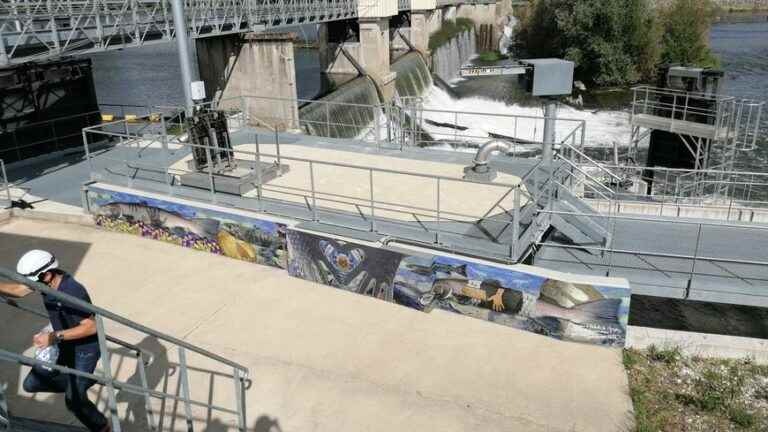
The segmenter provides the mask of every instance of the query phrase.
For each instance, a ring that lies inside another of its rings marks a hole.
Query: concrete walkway
[[[283,271],[218,257],[128,235],[105,232],[89,227],[15,218],[0,227],[0,265],[13,269],[17,256],[30,247],[51,248],[89,289],[96,304],[150,327],[190,341],[249,367],[253,384],[247,392],[249,430],[261,432],[276,431],[622,431],[630,429],[632,410],[620,350],[564,342],[441,311],[428,314],[288,277]],[[57,421],[74,421],[63,409],[62,399],[22,393],[19,383],[24,371],[5,365],[0,370],[0,381],[11,382],[9,407],[18,415],[42,415]],[[0,304],[0,329],[0,346],[20,352],[28,349],[31,335],[45,323]],[[213,374],[191,376],[193,397],[208,397],[220,404],[231,404],[234,397],[231,381],[215,379]],[[157,355],[152,368],[172,367],[177,355],[166,346],[140,337],[126,329],[109,326],[111,335],[137,342]],[[141,400],[117,397],[127,430],[144,430]],[[232,431],[233,418],[198,411],[199,432]],[[158,388],[175,388],[163,370],[149,370],[150,380]],[[183,423],[165,409],[164,430],[183,430]],[[124,379],[132,374],[131,363],[112,361],[113,366]],[[95,388],[93,392],[102,405],[107,393]],[[190,363],[206,370],[207,365],[191,356]],[[22,303],[39,306],[39,299],[29,298]]]

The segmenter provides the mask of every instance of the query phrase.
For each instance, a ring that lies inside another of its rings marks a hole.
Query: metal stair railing
[[[5,166],[4,161],[0,158],[0,209],[12,206],[11,184],[9,183]]]
[[[111,425],[114,432],[122,431],[117,405],[116,389],[144,397],[149,429],[153,432],[157,430],[152,413],[151,406],[151,398],[168,399],[183,403],[186,423],[188,432],[194,432],[193,406],[236,416],[239,432],[246,432],[245,391],[250,383],[247,368],[235,362],[179,339],[154,330],[104,309],[59,292],[37,282],[33,282],[13,271],[0,267],[0,277],[23,285],[34,291],[62,302],[78,310],[89,312],[95,317],[102,367],[102,372],[87,373],[67,367],[42,361],[6,350],[0,348],[0,361],[11,362],[31,367],[42,366],[63,374],[73,375],[93,380],[107,389],[107,403]],[[180,396],[151,388],[147,384],[145,367],[152,355],[138,347],[106,334],[104,323],[105,319],[174,346],[178,348]],[[187,352],[193,353],[218,364],[232,369],[232,375],[224,375],[233,379],[236,405],[233,409],[216,405],[210,399],[196,400],[191,397],[188,371]],[[120,380],[113,376],[107,341],[126,348],[137,356],[137,364],[141,385]],[[48,318],[46,314],[17,304],[11,300],[5,299],[1,302],[25,312]]]

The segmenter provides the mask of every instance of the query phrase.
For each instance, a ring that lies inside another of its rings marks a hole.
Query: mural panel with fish
[[[392,288],[395,275],[403,255],[392,251],[328,238],[289,229],[287,236],[289,252],[289,261],[288,270],[290,275],[388,301],[393,300]]]
[[[624,347],[629,306],[630,288],[604,287],[587,284],[577,284],[551,278],[531,272],[521,271],[438,256],[408,256],[403,259],[396,275],[393,292],[394,299],[397,303],[425,311],[437,308],[561,339]]]
[[[187,247],[250,262],[283,268],[287,267],[287,257],[285,237],[286,226],[278,223],[162,200],[120,192],[90,187],[88,193],[89,205],[97,225],[111,230],[130,233]]]

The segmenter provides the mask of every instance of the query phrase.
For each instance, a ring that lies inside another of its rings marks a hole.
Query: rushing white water
[[[433,65],[433,72],[445,82],[450,82],[459,77],[459,71],[460,67],[472,58],[476,53],[477,47],[475,33],[472,29],[459,34],[444,45],[436,49],[432,57]]]
[[[447,127],[438,126],[424,122],[423,126],[435,139],[451,141],[454,136],[476,144],[489,140],[490,133],[531,141],[541,142],[543,138],[543,119],[512,118],[508,116],[518,116],[543,117],[542,108],[508,105],[502,102],[475,97],[456,99],[440,88],[433,85],[425,95],[423,118],[436,122],[450,124],[468,128],[462,131]],[[556,127],[556,137],[559,142],[567,137],[578,124],[567,119],[585,121],[585,147],[605,147],[612,146],[614,142],[625,145],[629,142],[631,130],[629,124],[629,114],[620,111],[600,112],[581,111],[561,104],[558,111],[559,120]],[[484,113],[485,115],[459,113],[454,112]],[[580,142],[580,133],[576,142]]]

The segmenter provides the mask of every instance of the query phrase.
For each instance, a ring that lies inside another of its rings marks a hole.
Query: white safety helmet
[[[19,260],[17,266],[17,272],[22,275],[33,281],[38,281],[39,276],[45,272],[53,269],[57,269],[59,264],[54,255],[49,252],[41,250],[31,250],[23,255]]]

